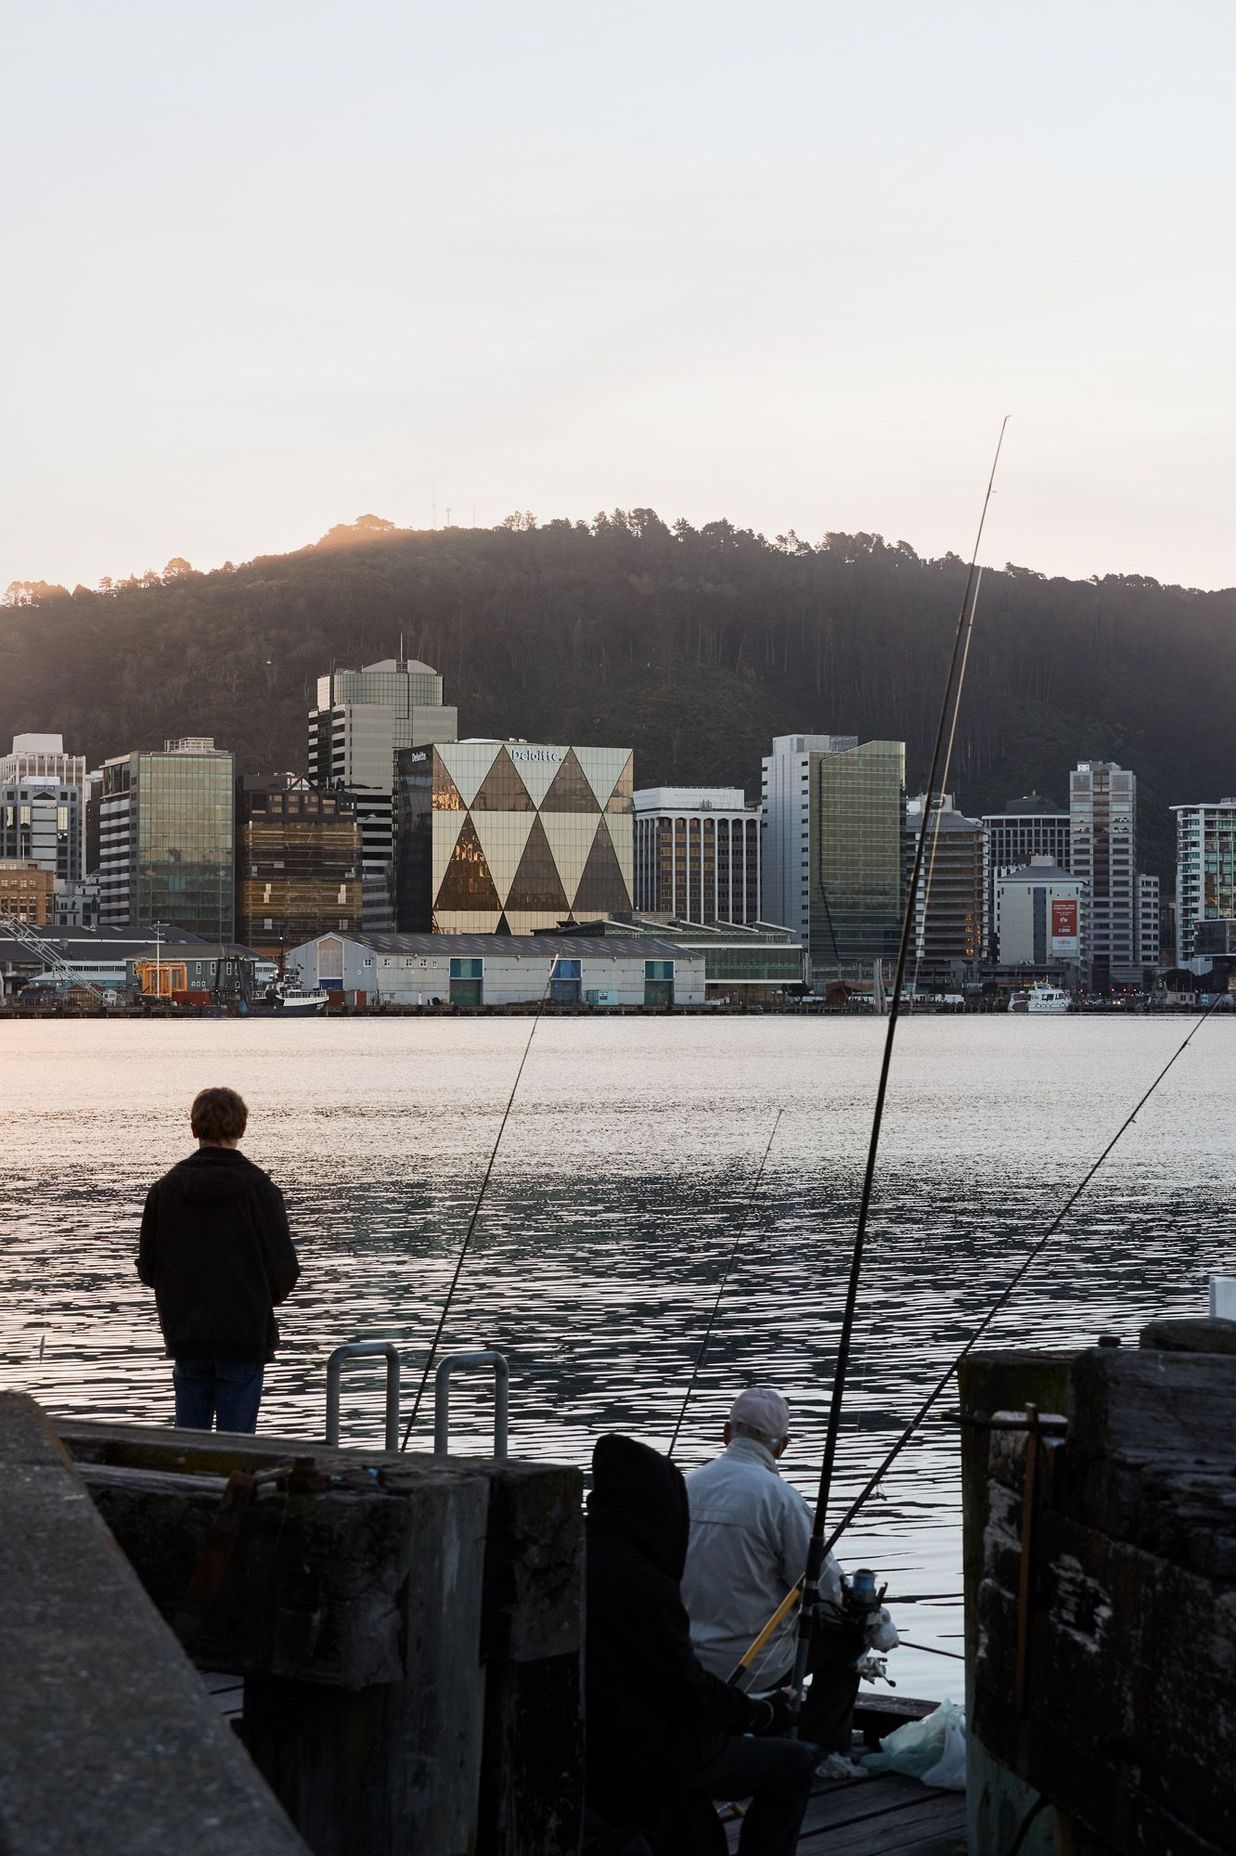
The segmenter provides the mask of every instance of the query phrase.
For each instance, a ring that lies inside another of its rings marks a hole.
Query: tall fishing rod
[[[546,981],[489,1157],[483,1178],[470,1217],[422,1374],[411,1413],[406,1426],[400,1448],[401,1453],[406,1451],[411,1433],[417,1418],[433,1364],[482,1206],[519,1085],[540,1020],[557,962],[557,957],[551,954]]]
[[[882,1460],[824,1543],[823,1553],[831,1551],[919,1429],[961,1365],[999,1315],[1116,1146],[1210,1016],[1219,1009],[1228,995],[1220,993],[1192,1028],[1106,1144],[1048,1228],[1033,1247]],[[763,1648],[795,1606],[804,1582],[800,1580],[787,1594],[727,1678],[732,1684],[741,1682]]]
[[[935,1405],[955,1373],[996,1319],[1125,1133],[1205,1023],[1230,997],[1221,991],[1202,1014],[1107,1143],[1043,1235],[1033,1246],[998,1298],[939,1379],[825,1542],[825,1552],[830,1550],[867,1501]]]
[[[735,1238],[719,1283],[712,1308],[678,1415],[667,1456],[672,1459],[687,1408],[705,1357],[722,1298],[757,1199],[764,1172],[784,1109],[779,1109],[758,1169],[739,1229]]]
[[[809,1547],[793,1679],[795,1691],[802,1693],[819,1595],[819,1584],[826,1550],[824,1538],[844,1392],[887,1087],[927,839],[926,820],[917,840],[902,922],[894,984],[878,1084],[836,1362],[816,1507]],[[933,747],[927,785],[928,813],[937,781],[951,708],[961,700],[960,668],[978,565],[977,559],[1009,415],[1001,424],[962,596]]]

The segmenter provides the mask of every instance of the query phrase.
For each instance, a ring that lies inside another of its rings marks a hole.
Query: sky
[[[187,557],[199,569],[292,548],[368,511],[407,526],[494,524],[515,509],[575,518],[620,505],[817,539],[829,530],[874,530],[928,554],[969,553],[1001,417],[1012,415],[982,558],[1074,576],[1121,571],[1206,587],[1236,582],[1232,539],[1236,170],[1231,94],[1236,12],[1226,1],[883,2],[582,4],[303,0],[10,0],[0,21],[6,80],[0,127],[0,334],[5,440],[0,449],[0,588],[14,578],[90,584]]]

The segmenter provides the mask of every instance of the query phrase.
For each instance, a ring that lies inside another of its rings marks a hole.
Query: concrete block
[[[161,1856],[172,1849],[192,1849],[195,1856],[307,1856],[306,1847],[205,1693],[200,1680],[119,1550],[48,1423],[32,1400],[18,1393],[0,1393],[0,1471],[4,1484],[4,1517],[0,1532],[0,1843],[8,1856]]]

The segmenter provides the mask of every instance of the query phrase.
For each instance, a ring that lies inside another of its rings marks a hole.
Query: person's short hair
[[[241,1139],[245,1132],[248,1118],[246,1104],[236,1091],[227,1087],[218,1086],[205,1088],[198,1093],[192,1104],[190,1118],[192,1132],[197,1139],[212,1142]]]
[[[774,1448],[789,1433],[790,1411],[787,1402],[775,1389],[765,1386],[754,1386],[746,1389],[735,1399],[729,1413],[729,1422],[736,1433],[764,1441]]]

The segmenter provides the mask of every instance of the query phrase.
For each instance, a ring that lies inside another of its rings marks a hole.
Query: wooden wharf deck
[[[965,1793],[930,1789],[917,1780],[893,1773],[880,1773],[863,1779],[816,1782],[797,1848],[809,1856],[907,1856],[964,1856],[966,1812]],[[727,1825],[729,1849],[736,1852],[741,1825],[737,1820]]]

